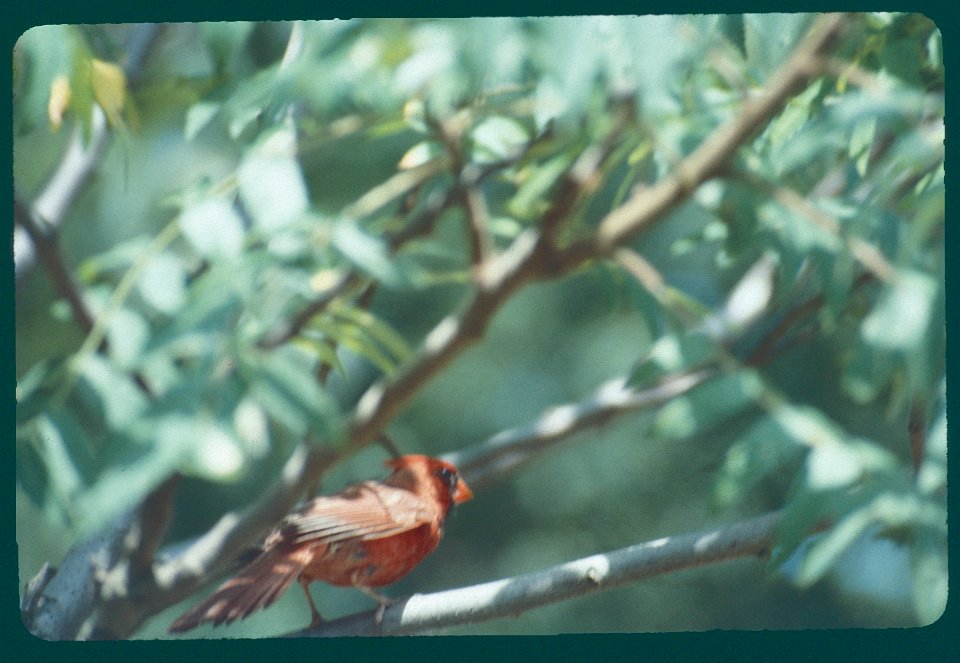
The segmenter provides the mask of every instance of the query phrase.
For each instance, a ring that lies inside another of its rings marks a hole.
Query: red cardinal
[[[408,573],[437,546],[442,536],[444,522],[452,506],[472,498],[472,494],[456,467],[445,461],[421,455],[407,455],[386,462],[394,472],[381,482],[367,481],[349,487],[335,495],[314,498],[288,516],[265,540],[262,552],[236,576],[224,583],[217,591],[173,622],[168,631],[183,632],[209,621],[215,625],[245,618],[255,611],[271,605],[297,578],[310,604],[313,625],[322,621],[308,590],[309,583],[320,580],[337,586],[354,586],[376,599],[380,605],[379,618],[388,601],[370,588],[391,584]]]

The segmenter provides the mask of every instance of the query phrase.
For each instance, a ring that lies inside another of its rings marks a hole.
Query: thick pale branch
[[[764,556],[772,544],[783,513],[778,511],[727,526],[692,534],[666,537],[621,549],[572,561],[536,572],[477,585],[423,595],[416,594],[387,608],[380,624],[376,623],[374,611],[349,616],[314,628],[291,633],[291,637],[367,636],[420,634],[464,624],[475,624],[497,618],[518,615],[527,610],[668,573],[747,556]]]
[[[310,483],[332,465],[340,456],[334,451],[320,447],[301,445],[284,467],[281,481],[263,498],[243,514],[230,513],[222,517],[212,529],[197,540],[183,553],[155,567],[154,575],[161,594],[152,598],[153,608],[161,609],[188,596],[200,586],[210,573],[234,557],[245,546],[256,540],[269,528],[278,523],[301,497]]]

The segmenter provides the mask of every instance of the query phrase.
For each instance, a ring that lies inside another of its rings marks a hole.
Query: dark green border
[[[549,637],[447,637],[311,640],[214,640],[95,643],[46,643],[27,633],[20,620],[15,528],[14,400],[14,362],[1,362],[8,395],[1,409],[7,443],[0,466],[8,498],[0,500],[4,536],[0,538],[0,588],[0,624],[4,650],[15,660],[166,660],[355,661],[370,660],[619,660],[898,660],[960,660],[960,625],[957,596],[951,593],[945,615],[936,624],[920,629],[767,632],[716,632],[681,634],[564,635]],[[952,74],[958,70],[957,42],[960,11],[955,0],[929,0],[922,2],[837,2],[781,0],[776,3],[683,0],[668,3],[630,2],[619,0],[547,2],[442,2],[365,0],[350,2],[219,0],[201,3],[194,0],[170,0],[150,6],[124,6],[114,0],[87,0],[81,3],[58,0],[41,4],[7,3],[0,28],[8,59],[0,71],[0,87],[13,90],[9,55],[19,35],[32,26],[59,23],[109,23],[135,21],[271,20],[365,16],[429,16],[688,13],[771,11],[897,10],[922,12],[935,21],[943,34],[945,64],[948,78],[946,107],[949,123],[960,107]],[[952,397],[957,383],[960,351],[956,293],[960,270],[951,250],[957,247],[957,229],[947,222],[947,373]],[[2,310],[13,311],[12,214],[2,216],[8,249],[3,255]],[[947,215],[958,207],[953,168],[957,153],[956,140],[947,146]],[[4,316],[0,325],[4,347],[14,347],[14,316]],[[951,516],[956,513],[957,462],[949,463]],[[12,182],[0,191],[3,209],[12,210]],[[956,425],[960,414],[955,396],[948,401],[948,420]],[[2,149],[12,156],[12,136],[9,129],[2,134]],[[949,559],[950,579],[960,578],[955,551]],[[4,127],[12,127],[12,103],[4,104]],[[957,526],[949,531],[950,549],[958,551]]]

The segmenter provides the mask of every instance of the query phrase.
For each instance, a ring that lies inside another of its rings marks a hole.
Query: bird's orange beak
[[[467,501],[473,498],[473,493],[462,478],[458,478],[452,494],[452,499],[455,504],[459,504]]]

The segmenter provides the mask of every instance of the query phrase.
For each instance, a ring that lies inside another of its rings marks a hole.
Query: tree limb
[[[459,468],[468,484],[473,488],[481,487],[514,471],[576,434],[605,424],[616,417],[642,410],[656,407],[691,390],[717,374],[715,369],[705,368],[668,377],[656,386],[640,390],[629,388],[624,378],[609,381],[588,398],[579,402],[551,407],[532,423],[501,432],[479,444],[454,453],[446,454],[442,457]]]
[[[718,128],[695,150],[675,167],[670,174],[654,185],[637,193],[603,219],[595,237],[573,245],[566,251],[565,260],[575,264],[598,255],[604,255],[630,239],[680,204],[700,185],[718,174],[741,145],[780,112],[790,97],[823,71],[823,59],[847,25],[848,18],[845,14],[827,14],[819,17],[788,59],[773,75],[759,96],[747,102],[733,119]]]
[[[782,511],[777,511],[737,523],[692,534],[670,536],[610,552],[590,556],[531,573],[466,587],[427,594],[415,594],[386,608],[380,625],[376,623],[374,610],[352,615],[311,628],[290,633],[287,637],[315,637],[405,635],[422,634],[459,625],[474,624],[502,617],[515,616],[534,608],[601,591],[668,573],[747,556],[765,556],[773,543],[777,528],[782,519]]]

